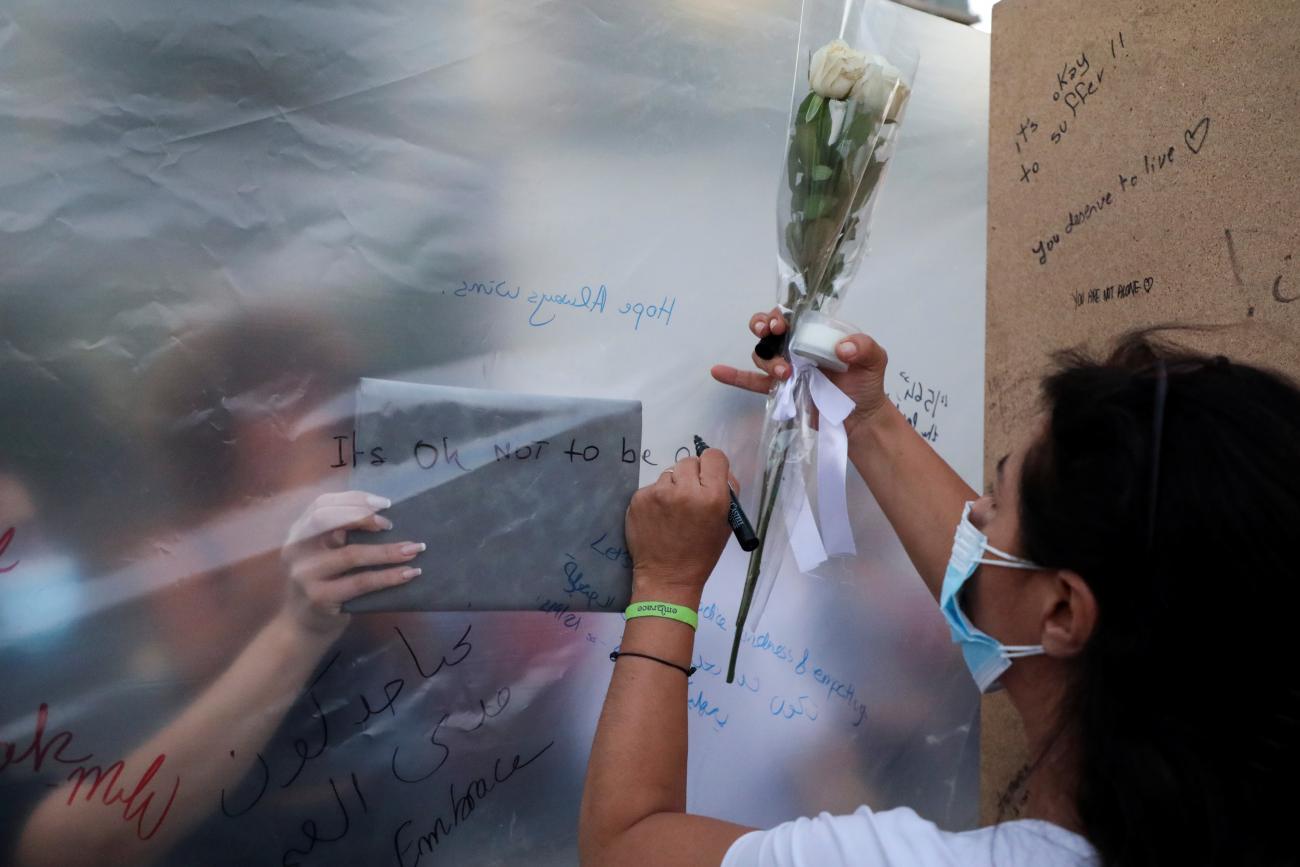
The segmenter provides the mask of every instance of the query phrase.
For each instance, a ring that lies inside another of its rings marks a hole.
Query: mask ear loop
[[[1155,520],[1157,507],[1160,461],[1162,446],[1164,415],[1168,389],[1167,368],[1164,360],[1160,358],[1157,362],[1157,377],[1155,385],[1155,399],[1153,417],[1152,451],[1148,514],[1147,541],[1148,554],[1154,549]]]
[[[972,562],[981,564],[1033,570],[1042,568],[1037,564],[1011,554],[989,544],[985,535],[970,523],[969,516],[972,504],[968,502],[965,506],[957,531],[957,540],[973,547],[979,547],[982,551],[992,553],[1003,559],[997,560],[977,556]],[[980,541],[976,542],[969,539],[963,540],[961,536],[962,525],[968,525],[972,531],[978,535]]]
[[[975,562],[983,564],[1030,570],[1036,570],[1042,568],[1037,564],[1023,558],[1013,555],[991,545],[985,540],[983,547],[985,551],[1004,559],[996,560],[980,557]]]
[[[977,558],[974,562],[981,564],[1029,570],[1037,570],[1042,568],[1037,564],[1005,553],[989,545],[985,545],[986,550],[1007,559]]]
[[[994,560],[986,558],[979,558],[975,562],[985,564],[1027,570],[1038,570],[1042,568],[1037,564],[1006,553],[986,543],[985,549],[1007,559],[1003,560]],[[1040,655],[1044,653],[1043,645],[1000,645],[1000,656],[1005,659],[1012,660]]]

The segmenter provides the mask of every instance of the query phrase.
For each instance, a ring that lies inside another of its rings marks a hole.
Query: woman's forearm
[[[279,723],[333,638],[301,630],[287,617],[276,616],[253,639],[227,670],[172,722],[124,759],[117,779],[107,767],[103,776],[75,775],[44,799],[30,818],[19,842],[18,865],[143,864],[154,861],[218,807],[219,792],[238,783]],[[107,805],[107,787],[132,789],[137,779],[156,763],[156,770],[138,801],[131,806]],[[151,792],[153,798],[145,804],[142,798]]]
[[[687,751],[687,676],[673,668],[650,660],[628,656],[615,665],[591,753],[580,816],[579,843],[584,863],[606,863],[620,836],[642,820],[659,812],[685,812]],[[693,657],[694,630],[683,623],[647,616],[627,622],[620,650],[651,655],[689,668]],[[634,588],[633,601],[663,601],[698,609],[700,592],[641,585]]]
[[[933,595],[938,598],[952,543],[953,533],[964,503],[979,496],[910,425],[896,407],[888,403],[850,431],[849,457],[867,484],[902,543],[908,555]]]
[[[694,867],[718,864],[733,841],[748,829],[728,822],[686,814],[688,726],[687,711],[688,678],[681,672],[654,661],[631,656],[620,658],[616,664],[593,744],[580,813],[578,849],[584,867]],[[647,616],[627,622],[620,650],[651,655],[689,668],[693,655],[694,631],[683,623]],[[640,584],[634,588],[633,601],[663,601],[698,609],[700,590]]]
[[[687,747],[687,688],[695,635],[692,625],[659,616],[641,616],[628,621],[592,747],[580,813],[578,840],[581,863],[590,867],[715,867],[745,827],[686,813]],[[626,539],[634,559],[633,602],[664,602],[697,610],[705,584],[730,536],[726,518],[730,504],[729,464],[723,452],[706,448],[699,457],[686,457],[633,497],[626,516]]]

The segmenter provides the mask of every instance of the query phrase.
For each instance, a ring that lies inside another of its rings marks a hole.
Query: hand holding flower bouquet
[[[778,201],[780,303],[788,312],[790,334],[797,334],[801,317],[810,312],[833,314],[865,250],[869,218],[911,92],[903,73],[881,56],[858,51],[840,38],[819,47],[809,59],[807,92],[793,109],[785,168]],[[782,561],[770,549],[785,550],[787,537],[773,542],[772,532],[784,486],[787,493],[778,520],[795,538],[795,554],[801,570],[807,571],[825,559],[826,552],[854,554],[843,502],[847,445],[842,426],[843,413],[822,405],[822,431],[814,431],[813,416],[821,403],[841,403],[842,396],[815,367],[796,357],[793,377],[775,388],[769,398],[761,448],[757,531],[762,544],[750,555],[726,681],[733,682],[739,647],[747,620],[757,621]],[[824,546],[809,511],[804,469],[816,460],[824,462],[817,476],[823,533],[832,521],[839,543]],[[847,12],[861,12],[863,4],[848,0]],[[846,14],[840,32],[846,30],[851,15]]]

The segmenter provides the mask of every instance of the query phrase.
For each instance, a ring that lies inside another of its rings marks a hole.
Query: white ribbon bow
[[[802,572],[811,571],[831,556],[857,554],[847,509],[846,478],[848,459],[848,439],[843,423],[855,406],[854,402],[831,382],[820,369],[805,359],[794,355],[792,376],[778,388],[773,410],[774,419],[784,421],[794,418],[796,409],[794,397],[797,383],[806,377],[810,395],[820,417],[817,442],[818,513],[822,530],[819,534],[805,488],[799,496],[787,498],[784,514],[796,563]]]

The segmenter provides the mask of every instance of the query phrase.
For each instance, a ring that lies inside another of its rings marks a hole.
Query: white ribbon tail
[[[793,360],[794,369],[790,378],[779,387],[772,410],[775,420],[784,421],[794,418],[796,411],[795,397],[796,383],[804,376],[808,376],[809,392],[820,417],[817,446],[818,511],[821,528],[819,533],[804,485],[800,485],[798,494],[787,496],[783,513],[796,562],[801,572],[809,572],[825,561],[829,555],[856,555],[856,548],[847,509],[846,482],[848,459],[848,441],[843,422],[856,405],[818,369],[797,355]]]
[[[844,421],[855,407],[854,402],[831,382],[819,369],[814,368],[811,375],[810,392],[820,415],[817,455],[818,503],[823,545],[830,556],[857,554],[847,507],[846,483],[848,462],[848,442]]]
[[[798,492],[785,497],[783,515],[789,536],[791,549],[800,572],[807,573],[821,565],[828,557],[812,513],[812,509],[805,490],[801,484]]]

